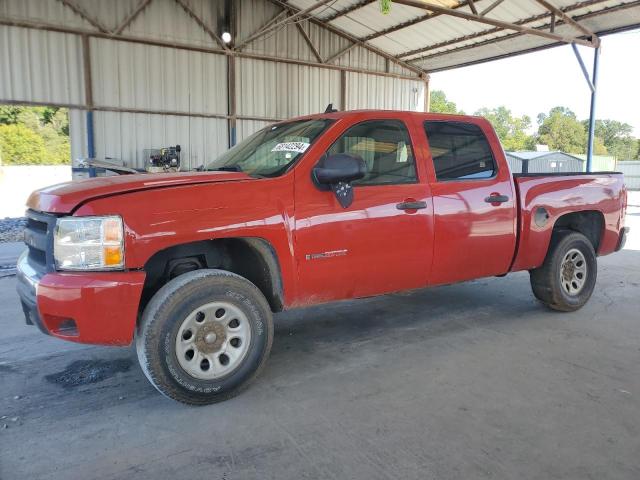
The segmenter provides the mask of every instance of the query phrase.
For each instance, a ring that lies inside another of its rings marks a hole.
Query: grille
[[[53,235],[56,219],[55,215],[28,210],[26,213],[27,221],[24,233],[24,239],[28,249],[28,260],[31,266],[38,271],[44,272],[53,270]]]

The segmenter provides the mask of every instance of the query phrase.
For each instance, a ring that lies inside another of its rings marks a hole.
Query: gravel
[[[0,243],[5,242],[19,242],[23,241],[23,231],[26,225],[26,218],[22,217],[12,218],[7,217],[0,220]]]

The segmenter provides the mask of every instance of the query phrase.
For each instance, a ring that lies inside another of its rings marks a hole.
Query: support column
[[[343,70],[340,73],[340,105],[343,112],[347,110],[347,78],[346,79],[347,72]]]
[[[87,150],[87,154],[88,158],[95,158],[94,125],[93,110],[91,109],[94,105],[92,86],[92,79],[90,55],[90,41],[89,36],[85,34],[82,38],[83,68],[85,95],[85,103],[89,108],[86,113]],[[90,176],[95,176],[95,173],[90,172]]]
[[[587,150],[586,171],[591,173],[592,169],[592,163],[595,128],[595,109],[597,94],[597,84],[600,49],[600,45],[594,49],[593,70],[591,84],[592,82],[593,88],[591,94],[590,113]]]
[[[236,71],[236,58],[233,54],[227,55],[227,85],[228,107],[228,147],[231,148],[237,143],[237,115],[236,92],[237,88]],[[231,46],[235,46],[238,31],[237,24],[238,17],[237,12],[237,3],[232,0],[225,0],[225,17],[228,28],[232,38]]]
[[[423,75],[422,78],[423,78],[425,91],[424,92],[424,112],[429,112],[430,110],[430,93],[431,95],[430,88],[430,79],[429,75]]]
[[[228,106],[228,147],[230,148],[234,146],[237,140],[236,136],[237,126],[236,95],[236,58],[232,55],[227,55],[227,84]]]

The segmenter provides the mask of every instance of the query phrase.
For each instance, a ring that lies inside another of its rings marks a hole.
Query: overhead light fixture
[[[232,38],[231,34],[228,32],[226,31],[222,33],[221,38],[224,43],[227,44],[231,42]]]

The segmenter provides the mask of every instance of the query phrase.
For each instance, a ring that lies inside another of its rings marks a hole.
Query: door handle
[[[504,203],[508,201],[509,197],[505,195],[496,194],[492,194],[483,200],[487,203]]]
[[[427,203],[423,201],[407,201],[396,204],[396,208],[399,210],[414,210],[423,209],[427,207]]]

